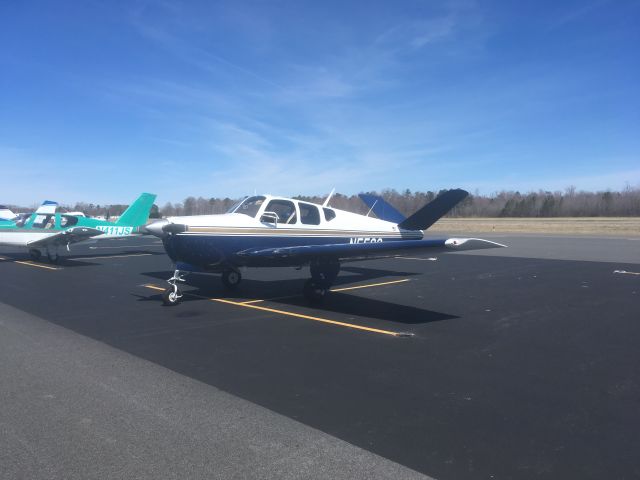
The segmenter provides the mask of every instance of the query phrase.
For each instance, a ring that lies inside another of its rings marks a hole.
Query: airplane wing
[[[72,227],[53,235],[34,241],[28,243],[28,247],[40,247],[53,246],[66,245],[83,241],[96,236],[104,234],[101,230],[85,227]]]
[[[248,262],[257,264],[261,261],[280,260],[286,263],[305,263],[313,259],[322,258],[332,258],[342,260],[353,260],[371,257],[379,258],[400,255],[409,251],[413,253],[427,252],[431,254],[492,248],[501,248],[507,246],[487,240],[472,238],[451,238],[447,239],[400,240],[388,242],[336,244],[284,247],[282,248],[250,249],[236,253],[239,258]]]

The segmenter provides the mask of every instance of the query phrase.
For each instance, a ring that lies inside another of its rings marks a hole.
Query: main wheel
[[[312,279],[308,279],[304,284],[303,293],[308,302],[313,303],[317,303],[322,301],[325,297],[327,293],[328,289],[321,286]]]
[[[164,291],[162,296],[163,300],[163,304],[167,306],[173,306],[177,305],[180,301],[182,295],[179,289],[172,287],[170,287]]]
[[[59,259],[59,254],[57,253],[53,254],[49,252],[47,252],[47,256],[49,263],[56,264],[58,263]]]
[[[242,278],[241,274],[238,270],[225,270],[222,274],[222,282],[225,287],[232,290],[236,288],[240,282]]]
[[[42,255],[41,251],[37,249],[30,249],[29,252],[31,258],[35,261],[39,261]]]

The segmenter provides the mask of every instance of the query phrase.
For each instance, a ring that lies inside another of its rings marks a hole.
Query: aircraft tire
[[[37,261],[39,261],[42,255],[41,251],[37,249],[30,249],[29,252],[29,254],[32,260]]]
[[[180,301],[181,297],[181,293],[179,289],[174,289],[172,286],[164,291],[162,297],[164,306],[173,306],[177,305]]]
[[[242,278],[241,274],[238,270],[226,270],[222,273],[222,277],[221,277],[223,285],[228,289],[232,290],[237,288]]]
[[[306,300],[310,303],[318,303],[322,301],[325,297],[329,289],[319,286],[313,279],[309,279],[304,283],[303,293]]]

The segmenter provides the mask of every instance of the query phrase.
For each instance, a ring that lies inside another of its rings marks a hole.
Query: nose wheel
[[[178,304],[183,295],[181,291],[178,287],[174,285],[174,286],[169,288],[164,291],[162,296],[163,300],[163,304],[167,306],[173,306]]]

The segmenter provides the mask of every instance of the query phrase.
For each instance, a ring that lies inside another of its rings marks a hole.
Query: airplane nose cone
[[[163,231],[163,228],[171,223],[167,220],[163,219],[164,220],[159,220],[146,225],[146,230],[151,234],[160,238],[162,238],[167,235],[165,231]]]

